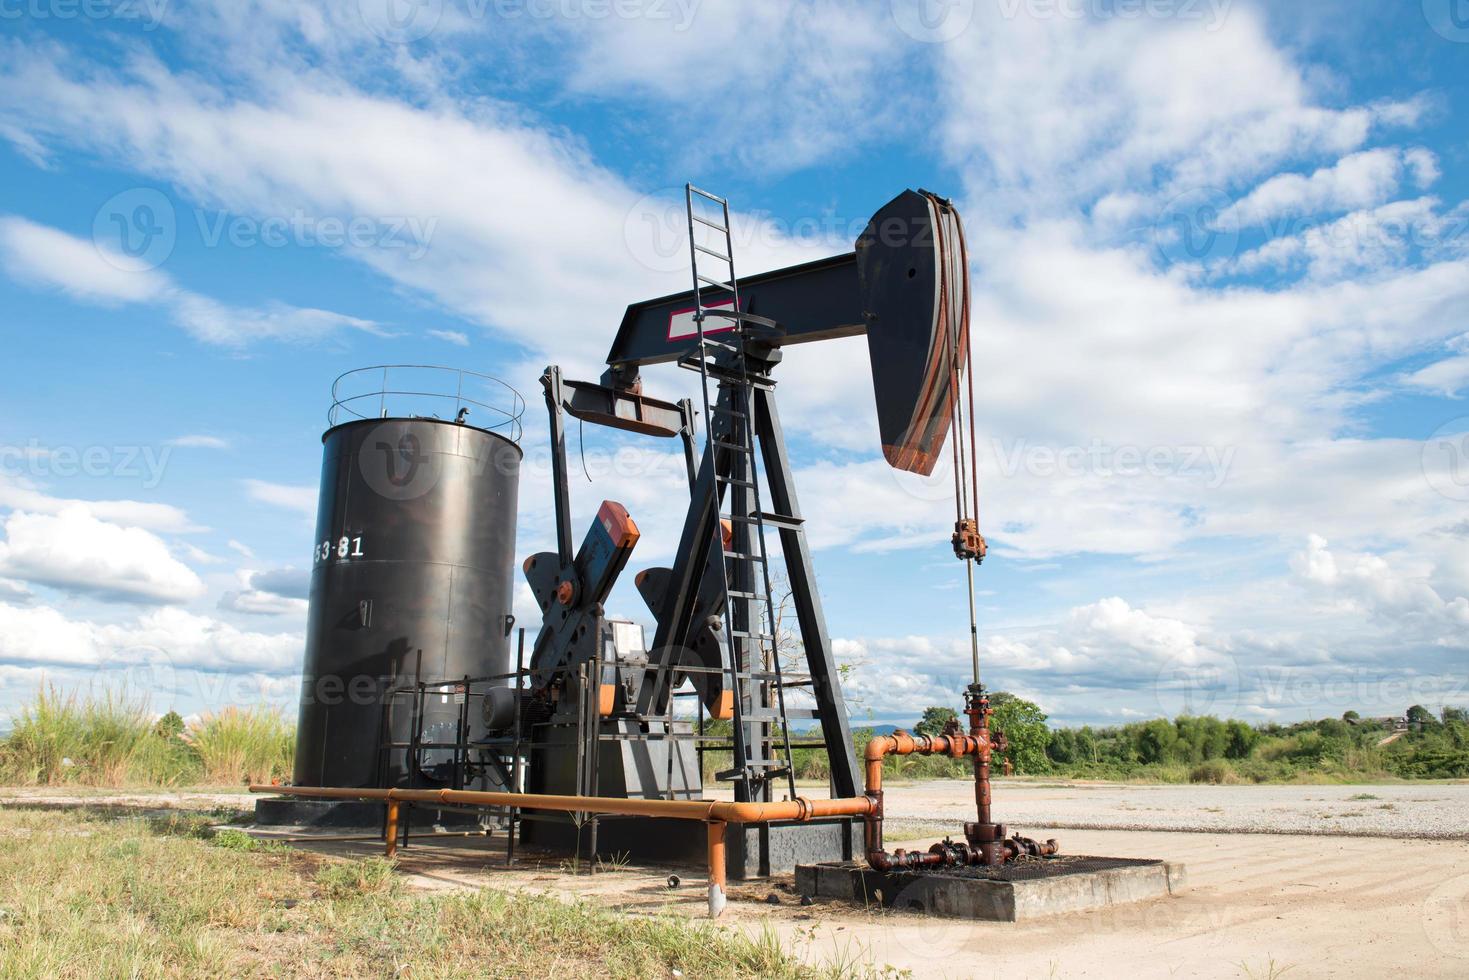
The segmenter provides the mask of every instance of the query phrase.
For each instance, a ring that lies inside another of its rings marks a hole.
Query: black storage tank
[[[384,693],[398,686],[509,673],[518,483],[522,453],[517,444],[520,398],[511,391],[515,410],[490,417],[507,435],[468,423],[461,408],[482,403],[463,397],[464,372],[452,372],[456,389],[451,417],[360,417],[329,428],[323,436],[324,454],[311,581],[294,776],[296,785],[351,787],[433,784],[428,767],[408,767],[404,749],[384,753]],[[460,708],[448,693],[427,697],[420,738],[453,741]],[[392,709],[392,741],[408,741],[411,699],[404,698]],[[384,376],[384,391],[372,393],[372,410],[388,414],[387,370],[374,368]],[[353,398],[336,399],[333,421]]]

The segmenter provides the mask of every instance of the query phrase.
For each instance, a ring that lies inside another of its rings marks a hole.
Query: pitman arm
[[[542,552],[527,558],[522,568],[543,615],[543,625],[537,637],[530,662],[535,690],[548,687],[567,669],[597,655],[603,606],[641,534],[622,504],[604,500],[571,565],[563,567],[556,552]]]

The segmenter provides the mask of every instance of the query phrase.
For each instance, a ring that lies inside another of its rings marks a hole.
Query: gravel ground
[[[1311,834],[1438,839],[1469,839],[1469,782],[1330,786],[1304,785],[1225,786],[1074,783],[1033,783],[998,780],[993,793],[995,818],[1022,833],[1050,829],[1146,830],[1223,833]],[[885,786],[885,808],[891,828],[941,825],[973,818],[972,783],[948,780]]]

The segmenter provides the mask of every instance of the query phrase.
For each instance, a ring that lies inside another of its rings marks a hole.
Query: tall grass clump
[[[14,720],[12,730],[0,750],[0,773],[6,782],[15,785],[53,785],[66,781],[84,742],[83,716],[75,694],[63,694],[52,685],[42,685],[32,701],[21,708]]]
[[[263,707],[242,708],[229,707],[204,717],[185,732],[184,737],[200,762],[204,782],[216,785],[237,785],[244,782],[267,783],[274,777],[288,777],[293,764],[294,730],[279,711]]]
[[[62,693],[53,686],[44,684],[30,703],[22,707],[10,735],[0,747],[0,774],[9,783],[23,785],[53,785],[72,783],[114,787],[124,785],[132,776],[134,767],[152,735],[152,722],[146,698],[132,698],[124,689],[81,698],[75,693]]]

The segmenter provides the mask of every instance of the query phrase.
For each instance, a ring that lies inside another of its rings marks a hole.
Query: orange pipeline
[[[700,821],[708,824],[709,906],[711,916],[718,916],[725,906],[725,830],[727,825],[787,820],[804,822],[819,817],[848,816],[871,817],[878,803],[870,796],[836,799],[798,799],[776,802],[749,802],[636,799],[441,789],[435,790],[314,787],[251,785],[249,791],[326,799],[381,800],[388,802],[392,833],[385,841],[390,857],[396,850],[397,808],[401,802],[454,805],[511,807],[567,812],[649,816]]]
[[[725,841],[727,825],[787,821],[802,822],[821,817],[863,817],[867,863],[877,870],[951,863],[942,852],[889,854],[883,850],[882,818],[883,810],[882,765],[888,755],[943,754],[955,758],[974,757],[977,775],[982,765],[986,775],[992,744],[986,725],[971,734],[951,733],[934,736],[914,735],[901,731],[869,740],[865,752],[865,795],[858,797],[831,799],[798,798],[780,802],[748,802],[638,799],[443,789],[349,788],[251,785],[249,791],[326,799],[383,800],[390,805],[389,823],[394,832],[386,843],[390,854],[396,850],[397,806],[402,802],[452,805],[508,807],[562,812],[644,816],[701,821],[708,826],[709,907],[711,916],[718,916],[725,906]],[[981,812],[987,811],[988,779],[984,779]]]

